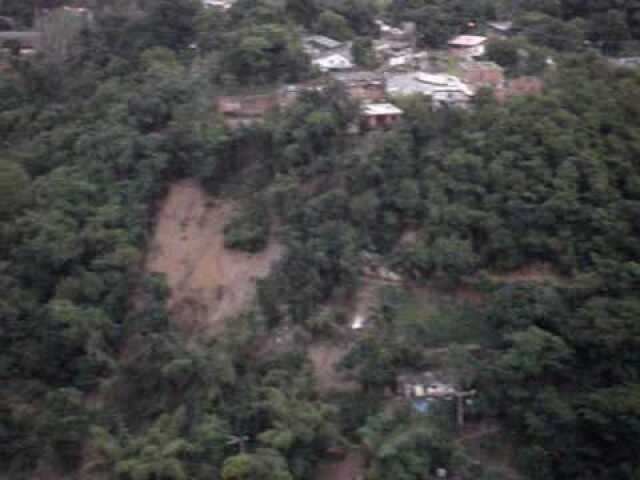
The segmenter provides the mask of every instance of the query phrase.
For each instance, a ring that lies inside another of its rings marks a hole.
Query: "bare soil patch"
[[[360,451],[350,451],[344,459],[328,463],[324,463],[319,466],[314,476],[314,480],[361,480],[365,478],[366,466],[365,456]]]
[[[340,345],[327,342],[321,342],[310,345],[307,353],[312,365],[314,378],[316,382],[316,390],[323,395],[342,392],[352,392],[358,390],[358,383],[349,377],[347,373],[337,371],[337,367],[340,362],[350,350],[350,346],[347,344]]]
[[[157,215],[156,224],[146,266],[148,271],[166,274],[170,294],[167,307],[172,317],[186,332],[206,331],[217,334],[226,318],[239,314],[255,300],[256,280],[267,276],[275,263],[282,257],[284,250],[281,244],[272,239],[264,250],[256,255],[224,248],[224,228],[232,218],[237,208],[236,202],[229,199],[209,197],[195,181],[186,180],[175,183],[171,188]]]

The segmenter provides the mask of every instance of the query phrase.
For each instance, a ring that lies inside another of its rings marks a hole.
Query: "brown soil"
[[[353,451],[348,453],[344,459],[328,463],[321,464],[316,471],[314,476],[314,480],[361,480],[365,478],[366,464],[364,456],[361,452]]]
[[[355,304],[353,308],[353,313],[348,321],[350,326],[357,315],[366,318],[363,328],[367,328],[371,326],[371,322],[370,317],[380,305],[379,291],[385,284],[379,281],[363,278],[362,281],[362,285],[355,295]]]
[[[359,387],[356,381],[349,378],[346,372],[339,372],[335,369],[339,363],[349,351],[349,345],[338,345],[326,342],[312,344],[308,350],[308,355],[312,365],[314,377],[316,384],[316,389],[320,394],[325,395],[341,392],[351,392],[356,391]]]
[[[224,227],[231,219],[237,207],[233,200],[209,197],[195,181],[185,180],[174,184],[159,211],[147,261],[147,271],[165,273],[170,291],[168,309],[173,319],[187,332],[206,331],[213,333],[219,332],[224,320],[240,313],[251,305],[255,297],[255,281],[268,275],[272,267],[283,255],[283,246],[272,239],[264,250],[255,255],[224,248]]]

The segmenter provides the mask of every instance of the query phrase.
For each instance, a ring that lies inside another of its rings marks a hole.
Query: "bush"
[[[252,253],[258,252],[264,249],[267,244],[270,231],[270,221],[268,211],[266,207],[257,203],[245,209],[228,224],[224,229],[225,241],[225,247],[233,249],[237,249]]]

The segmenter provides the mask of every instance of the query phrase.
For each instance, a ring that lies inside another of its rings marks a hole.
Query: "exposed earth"
[[[147,259],[147,271],[165,273],[170,292],[168,310],[172,318],[184,331],[216,333],[220,331],[225,319],[241,313],[255,300],[256,280],[267,276],[273,266],[283,255],[284,247],[272,238],[264,250],[256,254],[250,254],[224,247],[224,228],[232,218],[237,208],[236,203],[230,199],[210,197],[195,181],[185,180],[173,184],[158,213],[149,255]]]

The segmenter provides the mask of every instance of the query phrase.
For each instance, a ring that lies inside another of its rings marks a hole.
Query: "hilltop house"
[[[513,27],[513,22],[509,21],[494,21],[487,24],[490,29],[490,33],[500,38],[504,38],[511,34]]]
[[[354,99],[372,102],[379,102],[384,100],[385,96],[384,76],[376,72],[366,71],[337,71],[330,74],[332,78],[337,82],[343,85],[349,96]]]
[[[394,105],[389,103],[378,103],[376,104],[371,104],[363,105],[361,111],[361,130],[367,130],[388,127],[390,126],[400,119],[403,114],[403,111]]]
[[[484,55],[487,38],[483,36],[469,35],[461,35],[456,37],[455,37],[448,41],[449,49],[450,53],[459,57],[470,59]]]
[[[262,122],[266,114],[270,111],[279,108],[279,94],[266,94],[262,95],[248,95],[220,96],[215,99],[215,108],[224,118],[225,124],[232,129],[256,124]]]
[[[445,74],[430,74],[423,72],[408,72],[410,73],[397,74],[388,76],[386,80],[386,86],[387,94],[391,96],[405,96],[418,94],[430,97],[434,108],[438,108],[445,105],[465,108],[473,95],[473,91],[457,77]]]
[[[327,56],[322,57],[312,60],[312,65],[316,66],[321,72],[327,72],[337,70],[348,70],[354,68],[354,65],[351,60],[344,55],[338,53],[334,53]]]
[[[11,45],[15,45],[18,49],[20,54],[32,53],[39,48],[41,40],[41,33],[37,31],[0,31],[0,48],[9,48]]]
[[[203,5],[207,8],[213,8],[225,11],[230,9],[234,5],[234,0],[203,0]]]

